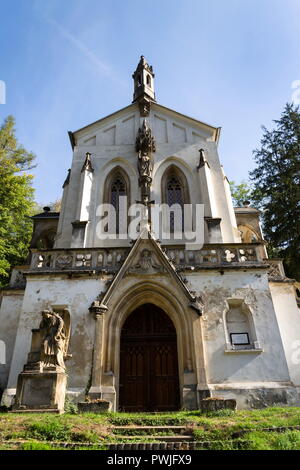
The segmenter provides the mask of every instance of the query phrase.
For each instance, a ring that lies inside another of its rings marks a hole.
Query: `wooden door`
[[[159,308],[151,304],[145,304],[133,312],[125,322],[121,334],[120,363],[120,380],[119,409],[126,411],[169,411],[176,410],[180,407],[179,391],[177,345],[176,331],[170,318]]]

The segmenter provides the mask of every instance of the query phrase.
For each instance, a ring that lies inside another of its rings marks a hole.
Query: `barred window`
[[[170,174],[167,179],[166,186],[167,203],[170,207],[175,204],[181,205],[182,211],[182,216],[181,220],[182,226],[182,231],[184,228],[184,204],[183,185],[179,177],[175,174]],[[174,212],[170,212],[170,229],[171,233],[174,233]]]
[[[111,185],[111,203],[115,208],[117,212],[119,209],[119,200],[120,196],[125,196],[126,194],[126,185],[124,180],[121,176],[117,176],[113,181]]]
[[[172,176],[168,178],[167,185],[167,202],[169,206],[170,206],[177,203],[183,206],[184,202],[183,201],[183,196],[182,183],[176,175],[172,175]]]
[[[110,192],[110,202],[113,206],[115,208],[116,214],[116,233],[119,234],[120,230],[120,224],[122,215],[120,205],[120,197],[122,196],[126,196],[126,184],[122,175],[118,174],[117,174],[113,180],[112,180]]]
[[[130,190],[130,184],[129,179],[126,173],[122,168],[118,166],[111,171],[107,177],[105,182],[104,189],[104,193],[103,202],[111,204],[114,207],[116,215],[116,221],[112,220],[105,226],[104,231],[107,232],[109,227],[115,227],[116,231],[115,233],[119,235],[122,230],[122,226],[125,227],[130,196],[129,192]],[[127,204],[126,209],[120,201],[120,198],[126,196],[127,198]]]

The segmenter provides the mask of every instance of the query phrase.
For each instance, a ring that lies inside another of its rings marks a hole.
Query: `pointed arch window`
[[[105,183],[104,196],[104,202],[109,203],[113,206],[115,210],[116,218],[115,223],[116,233],[119,234],[122,227],[122,224],[126,223],[128,210],[129,198],[129,179],[127,175],[124,170],[118,167],[111,172],[108,176]],[[124,203],[124,199],[122,200],[123,197],[126,197],[125,204]],[[114,221],[112,221],[112,226],[114,225]],[[105,230],[107,231],[108,227],[106,226]]]
[[[114,206],[116,211],[119,211],[119,207],[120,199],[121,196],[126,196],[126,185],[124,180],[121,175],[116,175],[115,179],[113,180],[111,185],[110,200],[111,204]]]
[[[182,171],[173,164],[171,167],[167,169],[163,176],[162,181],[162,198],[163,202],[167,204],[170,208],[175,205],[180,206],[181,220],[181,229],[184,230],[184,204],[189,204],[189,194],[187,182],[185,175],[181,172]],[[170,211],[169,216],[170,232],[174,234],[175,228],[175,215],[174,211]]]
[[[168,179],[167,182],[167,202],[169,206],[170,206],[177,203],[178,204],[182,206],[183,206],[184,202],[182,182],[180,180],[177,175],[173,174],[171,174]]]
[[[170,174],[167,180],[167,203],[171,208],[174,204],[178,204],[181,208],[181,215],[182,213],[181,219],[182,231],[184,226],[184,215],[183,210],[184,212],[183,191],[182,184],[178,176],[174,174]],[[174,233],[175,224],[174,219],[175,215],[174,212],[170,212],[170,229],[171,233]]]

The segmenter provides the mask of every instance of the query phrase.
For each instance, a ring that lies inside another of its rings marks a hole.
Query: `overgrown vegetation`
[[[59,449],[106,449],[109,443],[127,443],[131,435],[137,435],[133,442],[153,442],[163,434],[167,436],[175,435],[177,431],[170,429],[164,432],[160,429],[147,431],[154,435],[151,439],[145,428],[134,432],[130,427],[137,426],[185,426],[198,443],[198,449],[232,450],[243,449],[289,450],[300,449],[300,430],[294,427],[300,427],[300,408],[290,408],[268,408],[261,410],[242,410],[238,411],[224,410],[204,414],[198,411],[185,411],[173,413],[159,413],[155,414],[139,413],[73,414],[64,413],[64,415],[14,414],[6,413],[0,414],[0,449],[17,448],[28,450],[38,450]],[[114,426],[126,426],[131,426],[124,430],[114,430]]]
[[[11,266],[24,263],[28,253],[28,247],[32,231],[32,223],[29,217],[33,212],[34,207],[32,181],[33,176],[29,173],[33,166],[35,155],[24,148],[18,141],[15,134],[15,121],[12,116],[8,116],[0,128],[0,178],[1,182],[0,189],[0,286],[5,285],[8,281]]]
[[[242,181],[239,185],[232,181],[230,183],[233,200],[235,205],[242,206],[243,201],[249,200],[253,206],[261,209],[264,236],[268,243],[267,247],[269,256],[274,258],[279,257],[283,258],[287,275],[300,281],[300,157],[300,107],[292,104],[286,104],[280,118],[274,121],[275,126],[271,131],[263,126],[263,135],[259,147],[254,150],[255,167],[249,174],[250,182]]]

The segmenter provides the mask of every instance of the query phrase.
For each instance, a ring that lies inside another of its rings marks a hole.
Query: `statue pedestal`
[[[70,316],[68,310],[64,308],[60,314],[56,313],[51,310],[42,310],[42,320],[38,329],[32,329],[32,335],[31,348],[23,372],[19,374],[15,402],[13,406],[13,411],[18,412],[48,412],[63,413],[66,389],[67,376],[65,372],[65,366],[64,361],[70,357],[67,352],[70,330]]]
[[[66,387],[66,381],[67,377],[64,372],[49,372],[23,371],[18,378],[17,391],[15,403],[13,406],[13,411],[22,412],[43,412],[49,412],[64,413],[64,406]]]

